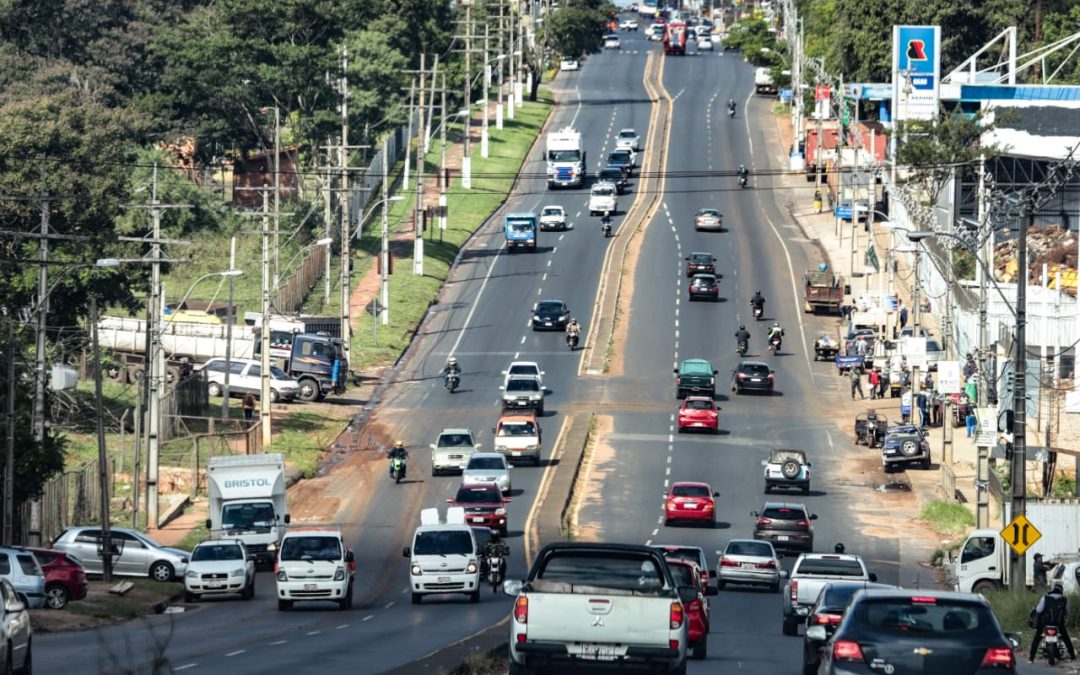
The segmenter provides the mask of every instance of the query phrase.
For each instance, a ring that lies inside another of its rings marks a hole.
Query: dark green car
[[[676,393],[677,399],[682,399],[691,394],[715,397],[715,376],[717,372],[707,360],[701,359],[686,359],[673,371],[676,375]]]

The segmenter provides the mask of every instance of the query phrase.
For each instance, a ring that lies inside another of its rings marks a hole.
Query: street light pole
[[[389,249],[389,236],[388,161],[389,148],[387,135],[384,139],[382,154],[382,196],[383,200],[381,216],[380,280],[382,304],[381,319],[383,325],[389,325],[389,286],[388,282],[390,258]]]
[[[1017,248],[1018,274],[1016,296],[1016,329],[1014,359],[1013,414],[1013,451],[1010,474],[1012,511],[1012,518],[1024,515],[1026,511],[1026,318],[1026,291],[1028,279],[1027,244],[1026,240],[1028,227],[1035,217],[1033,213],[1020,215]],[[1025,554],[1020,554],[1010,559],[1010,591],[1026,588]]]
[[[105,582],[110,583],[112,579],[112,553],[110,500],[110,474],[105,440],[103,406],[102,378],[98,326],[99,320],[96,297],[91,297],[90,311],[91,315],[92,344],[94,363],[95,407],[98,459],[99,496],[100,502],[102,575]]]

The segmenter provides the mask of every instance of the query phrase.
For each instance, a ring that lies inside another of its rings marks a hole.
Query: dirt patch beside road
[[[615,448],[606,440],[613,432],[613,417],[606,415],[597,415],[591,437],[590,445],[582,461],[582,465],[573,489],[574,498],[569,524],[571,541],[600,541],[603,537],[602,525],[594,520],[590,525],[582,526],[579,521],[581,510],[594,507],[602,502],[602,487],[612,471],[612,463],[615,457]]]
[[[89,580],[88,596],[82,600],[70,602],[64,610],[39,609],[30,611],[33,632],[44,633],[96,629],[131,619],[154,614],[157,605],[178,599],[182,593],[182,585],[178,583],[163,584],[145,579],[131,579],[136,586],[123,596],[110,594],[107,590],[126,579],[120,576],[110,583],[99,580]]]

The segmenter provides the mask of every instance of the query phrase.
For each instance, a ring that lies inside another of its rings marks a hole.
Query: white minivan
[[[430,508],[421,510],[421,524],[414,533],[412,546],[404,548],[403,556],[410,559],[410,587],[412,604],[420,604],[424,595],[439,594],[467,594],[471,603],[480,600],[480,554],[473,529],[465,523],[465,509],[461,507],[449,507],[447,511],[445,523],[440,521],[438,508]]]

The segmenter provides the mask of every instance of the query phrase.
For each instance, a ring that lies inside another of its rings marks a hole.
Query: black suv
[[[531,323],[533,330],[564,330],[570,318],[569,310],[565,302],[554,300],[545,300],[534,305]]]
[[[702,299],[715,301],[719,301],[719,288],[717,277],[712,274],[695,274],[688,287],[688,300]]]
[[[607,164],[616,166],[623,170],[624,174],[628,177],[632,173],[633,167],[633,155],[631,150],[622,149],[609,153],[607,160]]]
[[[615,185],[617,194],[623,194],[627,185],[627,180],[626,173],[618,166],[609,164],[601,169],[596,176],[597,182],[609,182]]]
[[[817,519],[817,515],[809,513],[804,504],[777,502],[766,502],[760,512],[755,511],[750,514],[756,519],[752,538],[770,542],[777,549],[798,549],[808,552],[813,550],[814,536],[811,521]]]
[[[716,274],[716,259],[710,252],[693,252],[684,259],[686,262],[686,277],[692,277],[698,274]]]
[[[741,394],[745,391],[761,391],[772,394],[774,385],[774,373],[767,363],[756,361],[742,361],[732,373],[731,390],[737,394]]]

